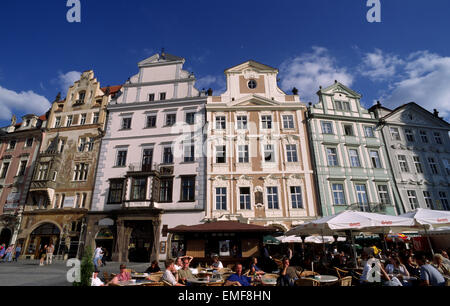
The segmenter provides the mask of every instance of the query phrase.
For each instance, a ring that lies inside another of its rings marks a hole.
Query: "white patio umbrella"
[[[317,236],[310,236],[305,238],[305,242],[308,243],[315,243],[319,244],[326,243],[332,243],[335,239],[331,236],[323,236],[325,237]],[[275,238],[279,240],[283,243],[301,243],[303,242],[300,236],[282,236],[280,237]],[[346,237],[338,237],[337,241],[346,241]]]
[[[430,239],[428,234],[428,230],[438,229],[437,228],[450,226],[450,211],[435,210],[419,208],[411,212],[406,213],[401,215],[400,217],[410,218],[414,220],[417,226],[419,226],[423,228],[425,232],[425,236],[426,236],[432,253],[434,256],[434,251],[432,247]]]
[[[356,251],[354,248],[353,232],[369,231],[377,233],[387,233],[394,229],[400,229],[415,227],[415,222],[411,218],[356,211],[348,210],[334,215],[325,217],[308,223],[302,224],[287,232],[286,235],[303,235],[307,233],[314,234],[329,235],[325,233],[331,233],[331,235],[338,232],[349,231],[352,239],[352,247],[354,255],[355,263],[357,266],[356,255]]]

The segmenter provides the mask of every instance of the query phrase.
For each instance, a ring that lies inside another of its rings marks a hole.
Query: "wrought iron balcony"
[[[132,163],[128,165],[129,172],[153,172],[156,167],[156,163],[155,165],[143,163]]]
[[[47,188],[52,189],[56,189],[56,183],[55,181],[47,180],[43,180],[39,181],[35,180],[31,182],[30,191],[31,191],[34,189],[45,189]]]

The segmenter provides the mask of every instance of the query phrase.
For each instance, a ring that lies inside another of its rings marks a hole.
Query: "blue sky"
[[[382,23],[368,23],[366,0],[233,1],[202,1],[82,0],[81,23],[67,23],[66,18],[66,0],[51,0],[41,1],[23,0],[18,1],[2,1],[0,7],[0,126],[8,125],[12,112],[19,116],[28,113],[43,113],[60,90],[64,97],[69,85],[84,70],[93,69],[102,86],[121,84],[129,77],[137,73],[137,62],[165,48],[166,52],[186,58],[185,68],[195,73],[198,79],[198,87],[212,87],[216,93],[224,89],[224,70],[247,60],[252,59],[280,69],[280,85],[285,91],[297,86],[303,102],[318,102],[315,93],[320,85],[327,86],[337,79],[363,95],[363,104],[368,107],[378,99],[391,108],[414,100],[430,110],[437,107],[443,116],[450,119],[450,18],[450,0],[381,0]]]

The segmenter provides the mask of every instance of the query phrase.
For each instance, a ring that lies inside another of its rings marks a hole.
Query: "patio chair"
[[[347,277],[340,278],[339,283],[340,286],[352,286],[352,282],[353,278],[352,276],[345,276]]]
[[[296,280],[295,285],[298,286],[320,286],[320,282],[317,281],[313,279],[305,278],[304,279],[300,279]]]
[[[223,281],[219,282],[211,282],[206,285],[208,286],[224,286],[225,282]]]
[[[341,279],[347,276],[348,276],[349,272],[350,271],[343,270],[339,268],[336,267],[334,268],[337,275],[339,279]]]
[[[233,264],[228,264],[227,267],[227,269],[232,270],[233,270],[235,265]]]
[[[112,278],[106,271],[104,272],[103,273],[104,282],[107,283],[110,281],[111,281]]]
[[[160,282],[161,278],[163,274],[153,274],[149,275],[148,279],[149,279],[156,282]]]
[[[174,286],[172,284],[164,280],[162,280],[163,286]]]
[[[315,276],[321,275],[319,273],[307,270],[303,271],[300,275],[300,277],[304,277]]]
[[[139,286],[152,286],[150,287],[157,286],[164,286],[163,282],[157,282],[153,283],[145,283]]]

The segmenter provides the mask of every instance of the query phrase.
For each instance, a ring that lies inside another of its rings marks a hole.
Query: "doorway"
[[[11,230],[7,228],[3,228],[0,234],[0,244],[6,244],[4,245],[9,246],[11,240],[12,234]]]
[[[146,263],[150,262],[151,253],[154,240],[153,227],[152,221],[130,221],[127,226],[133,228],[130,239],[128,249],[128,260],[131,262],[142,263]]]

